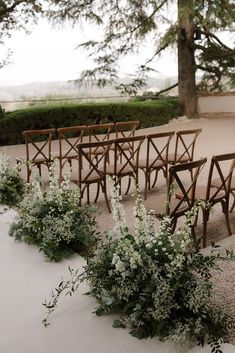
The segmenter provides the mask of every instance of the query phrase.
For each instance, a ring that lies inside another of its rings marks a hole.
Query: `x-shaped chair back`
[[[62,171],[64,167],[64,165],[68,162],[71,168],[72,160],[79,158],[77,156],[77,146],[78,144],[83,142],[83,138],[84,134],[87,130],[87,126],[85,125],[80,125],[82,126],[77,126],[58,128],[57,131],[58,136],[59,140],[59,151],[60,173],[60,181],[62,178]]]
[[[166,164],[168,161],[168,157],[169,145],[172,138],[174,134],[174,130],[170,132],[162,133],[151,134],[147,136],[147,152],[146,167],[149,169],[155,168],[154,167],[158,161],[164,163],[162,164]]]
[[[115,125],[116,138],[121,138],[130,137],[135,135],[135,131],[140,127],[140,121],[126,121],[122,122],[116,122]]]
[[[112,145],[113,141],[109,141],[93,142],[82,143],[77,146],[78,152],[78,185],[81,191],[81,197],[83,197],[84,191],[87,190],[87,198],[88,204],[90,201],[90,195],[89,188],[90,184],[97,183],[97,191],[95,199],[95,203],[99,197],[100,186],[104,194],[106,202],[109,212],[111,212],[107,196],[106,185],[106,166],[110,149]],[[99,147],[101,152],[95,157],[88,151],[97,149]]]
[[[28,130],[23,132],[22,134],[25,140],[26,148],[27,181],[28,183],[30,178],[31,172],[31,167],[37,166],[39,170],[39,174],[41,177],[41,165],[45,165],[49,168],[51,161],[51,143],[56,131],[54,128],[53,129],[33,130]],[[44,141],[38,141],[38,139],[42,140]]]
[[[154,180],[152,184],[152,188],[154,187],[157,181],[158,177],[158,173],[161,169],[167,182],[168,179],[168,157],[169,145],[172,138],[174,134],[174,130],[170,132],[162,133],[158,133],[147,135],[147,154],[145,159],[140,160],[139,168],[142,169],[145,175],[145,192],[144,197],[146,201],[147,197],[147,190],[151,188],[151,176],[154,171],[155,175]]]
[[[206,201],[212,204],[218,200],[222,198],[229,198],[231,182],[235,167],[235,153],[231,153],[227,154],[217,155],[212,157],[209,172],[207,185],[206,196]],[[214,181],[216,177],[216,185]]]
[[[120,193],[121,191],[121,182],[122,178],[128,176],[129,178],[128,185],[126,191],[126,195],[130,189],[131,181],[131,176],[135,177],[138,183],[138,169],[140,148],[146,136],[133,136],[131,137],[119,138],[114,141],[112,149],[113,153],[112,155],[113,159],[113,163],[110,162],[106,170],[107,174],[113,177],[115,181],[115,184],[120,186]],[[123,148],[126,144],[131,145],[131,150],[127,150]]]
[[[145,136],[130,136],[132,137],[119,138],[114,141],[114,174],[119,177],[126,173],[126,170],[130,170],[134,173],[137,173],[138,169],[138,165],[139,159],[140,148],[145,138]],[[123,149],[123,144],[127,144],[131,146],[131,151],[128,152],[127,150]],[[122,161],[122,163],[119,162],[119,157]],[[127,172],[129,175],[130,173]]]
[[[184,163],[189,161],[193,161],[195,145],[198,135],[201,133],[202,129],[197,129],[193,130],[186,130],[178,131],[176,134],[176,143],[175,148],[174,159],[173,164],[180,163]]]
[[[89,142],[100,142],[105,141],[110,139],[110,135],[114,128],[114,123],[109,123],[105,124],[91,125],[88,126]]]
[[[174,165],[169,168],[169,173],[168,196],[168,201],[166,207],[166,214],[171,216],[171,218],[176,219],[184,214],[191,209],[194,203],[195,199],[195,193],[198,177],[201,171],[207,160],[207,157],[199,160],[191,162],[180,164]],[[177,200],[177,202],[171,204],[172,197],[174,194],[174,188],[176,188],[178,193],[181,195]],[[187,182],[184,181],[187,180]]]
[[[113,131],[114,127],[114,123],[106,123],[108,124],[104,124],[92,125],[88,126],[89,142],[101,142],[105,141],[110,140],[110,135]],[[90,153],[93,154],[94,157],[98,155],[103,153],[103,149],[98,144],[97,147],[92,149],[90,149]]]

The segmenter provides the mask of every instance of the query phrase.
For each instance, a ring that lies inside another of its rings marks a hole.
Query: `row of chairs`
[[[122,122],[94,125],[86,125],[47,129],[37,130],[32,130],[24,131],[22,135],[24,137],[26,148],[26,161],[31,163],[27,163],[27,182],[29,182],[32,168],[34,166],[38,167],[40,177],[42,174],[42,166],[50,167],[51,159],[51,155],[59,159],[60,169],[60,179],[62,179],[64,166],[68,163],[72,166],[72,161],[78,157],[77,149],[77,145],[83,142],[83,139],[87,134],[89,142],[100,142],[109,140],[112,133],[114,134],[115,138],[135,136],[135,132],[140,126],[140,121],[127,121]],[[58,139],[59,145],[58,152],[52,154],[52,142],[54,139]],[[99,150],[97,148],[96,153],[98,154]],[[19,161],[23,159],[19,158],[16,160]],[[43,139],[43,143],[38,142]]]
[[[155,171],[155,178],[152,186],[156,185],[158,171],[162,170],[167,180],[168,163],[175,164],[193,160],[195,143],[201,129],[191,130],[178,131],[176,134],[176,140],[174,152],[169,154],[169,144],[175,132],[151,134],[147,136],[147,154],[140,160],[139,167],[144,171],[145,177],[145,198],[147,198],[147,190],[150,189],[150,177]],[[59,178],[62,179],[63,175],[63,169],[68,162],[71,168],[73,161],[78,159],[78,151],[77,146],[83,142],[84,135],[88,135],[88,142],[103,142],[115,138],[127,138],[135,135],[135,132],[140,125],[140,121],[131,121],[127,122],[123,122],[86,126],[77,126],[61,128],[56,129],[59,143],[59,153],[54,153],[54,157],[59,158]],[[25,139],[26,149],[26,157],[27,165],[27,181],[29,181],[32,167],[38,166],[40,177],[42,173],[41,169],[42,165],[49,166],[51,161],[51,143],[56,131],[55,129],[49,129],[47,130],[38,130],[24,131],[23,135]],[[126,141],[122,145],[122,150],[129,152],[133,151],[133,142]],[[103,146],[98,146],[95,148],[88,150],[95,156],[103,153]],[[36,142],[34,138],[43,135],[48,137],[43,143]],[[71,139],[71,133],[75,137]],[[119,153],[121,157],[123,153]]]
[[[231,193],[234,195],[235,185],[233,176],[235,167],[235,153],[229,153],[212,157],[210,164],[207,182],[205,185],[198,185],[198,178],[208,158],[203,158],[199,160],[191,162],[176,165],[169,167],[169,179],[167,195],[167,199],[160,201],[158,198],[146,201],[145,205],[148,210],[153,210],[157,218],[161,218],[166,214],[170,216],[171,222],[172,232],[174,232],[178,218],[185,215],[187,212],[191,210],[196,201],[204,201],[199,205],[202,211],[203,231],[203,247],[207,246],[207,225],[210,214],[210,208],[217,204],[221,204],[222,210],[224,214],[227,230],[229,235],[232,235],[229,218],[229,200]],[[197,216],[195,222],[192,226],[192,234],[196,244],[196,241],[194,227],[197,223]],[[173,184],[176,191],[172,192]],[[234,201],[232,207],[234,207]]]
[[[206,159],[193,162],[196,140],[202,129],[177,131],[175,135],[175,131],[152,134],[145,136],[135,136],[135,132],[139,125],[139,121],[111,124],[106,124],[87,126],[78,126],[57,129],[57,133],[59,140],[59,152],[58,156],[60,163],[60,179],[64,166],[68,162],[71,166],[74,159],[78,164],[72,174],[72,181],[80,186],[82,197],[87,189],[87,199],[90,203],[90,185],[96,183],[97,189],[95,201],[97,201],[100,189],[104,194],[108,209],[110,209],[106,188],[106,176],[111,174],[120,185],[123,177],[128,175],[129,179],[126,194],[130,189],[130,178],[134,173],[138,180],[138,171],[143,170],[145,177],[145,201],[147,197],[147,191],[156,184],[158,172],[162,170],[167,182],[169,196],[172,183],[177,182],[178,186],[177,197],[171,200],[171,208],[164,209],[165,202],[153,201],[151,205],[146,202],[147,209],[155,209],[157,217],[167,212],[172,219],[172,230],[176,228],[177,219],[192,207],[195,200],[203,200],[212,204],[220,202],[225,216],[228,233],[231,234],[228,212],[229,195],[232,193],[234,200],[231,210],[235,207],[235,177],[232,176],[234,167],[233,160],[229,173],[224,177],[224,169],[219,165],[224,161],[235,159],[234,154],[216,156],[212,158],[208,180],[207,187],[196,186],[198,177]],[[40,174],[41,163],[50,166],[51,142],[56,129],[44,130],[28,131],[23,133],[27,141],[26,146],[27,158],[39,167]],[[207,222],[210,214],[208,208],[201,206],[203,211],[203,246],[206,245]],[[40,134],[49,134],[48,140],[38,144],[30,139]],[[187,188],[179,176],[181,172],[185,173],[189,171],[191,183]],[[176,135],[174,152],[169,154],[170,141]],[[29,155],[29,144],[34,145],[36,152],[33,159]],[[140,157],[140,149],[143,144],[147,140],[146,153]],[[88,135],[87,142],[83,142],[83,136]],[[154,171],[154,180],[151,185],[151,176]],[[215,170],[218,175],[217,179],[213,178]],[[48,145],[48,155],[43,151]],[[157,208],[160,203],[162,211]],[[76,137],[71,138],[71,134]],[[28,178],[31,176],[29,171]]]

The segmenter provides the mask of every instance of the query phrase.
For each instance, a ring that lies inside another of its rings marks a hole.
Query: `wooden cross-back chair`
[[[116,122],[114,126],[115,136],[117,138],[123,138],[135,136],[136,129],[137,130],[140,126],[140,121],[136,121],[138,120],[134,121],[128,121]],[[131,142],[125,142],[124,144],[123,142],[122,150],[130,151],[131,154],[133,147]],[[120,158],[120,162],[121,160],[121,155],[120,155],[116,157],[118,157]]]
[[[168,163],[172,165],[179,163],[184,163],[188,162],[193,161],[194,156],[195,144],[198,137],[202,130],[203,129],[195,129],[193,130],[183,130],[176,132],[176,137],[175,150],[173,153],[169,153],[168,158]]]
[[[87,130],[87,126],[85,125],[80,125],[82,126],[77,126],[58,128],[57,131],[59,142],[59,174],[60,180],[62,180],[63,176],[63,169],[67,162],[68,164],[69,162],[70,169],[72,166],[72,161],[77,160],[78,160],[78,155],[77,146],[78,144],[83,142],[83,138],[84,134]]]
[[[114,127],[114,123],[106,123],[108,124],[89,125],[88,128],[89,142],[101,142],[105,141],[110,140],[110,136],[113,131]],[[103,148],[97,145],[97,147],[93,149],[90,150],[90,153],[95,157],[100,154],[103,154]]]
[[[87,202],[90,203],[90,186],[93,184],[97,184],[97,190],[94,202],[97,202],[99,195],[101,189],[104,195],[107,207],[110,213],[111,211],[109,204],[107,195],[106,182],[106,167],[109,151],[113,141],[102,141],[100,142],[91,142],[81,143],[77,146],[78,152],[78,169],[76,170],[74,169],[71,176],[71,181],[77,184],[81,191],[81,197],[82,199],[86,190],[87,192]],[[98,147],[104,151],[95,157],[88,152]]]
[[[230,190],[230,194],[233,198],[233,202],[231,207],[230,208],[230,212],[231,212],[234,210],[235,206],[235,176],[233,176],[231,180]]]
[[[171,132],[150,134],[146,136],[147,140],[147,153],[144,159],[140,159],[139,164],[139,168],[144,171],[145,179],[145,194],[144,198],[147,199],[147,190],[150,190],[151,186],[150,181],[152,173],[155,172],[154,182],[152,184],[152,188],[156,184],[158,173],[161,169],[167,182],[168,180],[168,155],[169,145],[172,138],[174,134],[174,131]]]
[[[216,204],[220,203],[222,207],[222,212],[224,213],[225,219],[228,235],[232,235],[229,217],[229,198],[231,190],[231,181],[234,173],[235,165],[235,153],[225,154],[217,155],[212,157],[209,171],[207,185],[198,185],[196,191],[195,195],[195,199],[205,201],[212,207]],[[207,246],[207,224],[209,220],[210,212],[210,208],[201,206],[203,218],[203,247]]]
[[[106,173],[114,178],[116,186],[118,183],[120,187],[120,193],[121,191],[121,179],[127,176],[129,177],[128,181],[128,185],[126,191],[126,195],[130,189],[131,179],[133,175],[138,183],[138,169],[140,148],[146,136],[130,136],[132,137],[119,138],[114,140],[112,148],[113,150],[113,163],[110,162],[106,169]],[[122,148],[127,144],[129,145],[131,144],[133,150],[127,150]]]
[[[44,165],[48,170],[52,162],[51,153],[51,143],[56,131],[53,127],[52,129],[32,130],[28,130],[23,132],[22,134],[25,140],[26,150],[26,157],[27,179],[28,183],[31,175],[32,167],[36,166],[38,169],[40,177],[42,177],[42,166]]]
[[[205,157],[201,159],[196,161],[190,162],[174,165],[169,168],[169,175],[167,197],[160,201],[160,197],[145,201],[146,208],[153,211],[157,218],[161,219],[166,215],[171,218],[171,230],[173,234],[177,224],[178,218],[185,216],[186,212],[190,211],[194,204],[195,198],[195,192],[199,174],[200,176],[201,171],[207,160]],[[194,229],[192,229],[192,234],[195,239]],[[178,193],[180,193],[182,197],[178,197]],[[177,196],[175,193],[177,190]]]

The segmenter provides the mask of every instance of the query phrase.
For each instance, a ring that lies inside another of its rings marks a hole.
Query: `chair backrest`
[[[51,142],[55,134],[56,131],[53,127],[52,129],[34,130],[28,130],[23,132],[22,134],[25,140],[26,148],[26,160],[36,164],[37,160],[41,160],[45,162],[45,163],[50,162],[51,158]],[[37,141],[39,140],[37,139],[42,140],[43,138],[43,141]]]
[[[77,126],[58,128],[57,131],[58,136],[59,140],[59,155],[60,159],[64,159],[68,158],[73,154],[77,154],[77,145],[83,141],[83,136],[85,131],[87,131],[87,126],[85,125],[80,125],[82,126]]]
[[[91,175],[94,183],[98,180],[104,179],[106,176],[106,165],[109,152],[111,146],[113,142],[111,139],[106,141],[96,142],[91,142],[81,143],[77,146],[78,152],[78,183],[81,188],[81,184],[86,183],[84,184],[91,182]],[[93,155],[88,151],[99,148],[103,150],[103,152],[99,153],[95,159]]]
[[[202,129],[195,129],[193,130],[184,130],[176,132],[176,141],[175,150],[174,163],[183,163],[189,161],[193,161],[195,145],[198,135],[201,133]]]
[[[120,175],[124,172],[126,168],[131,168],[134,174],[138,169],[138,168],[140,148],[145,138],[145,136],[130,136],[132,137],[119,138],[115,140],[114,141],[114,174],[116,175]],[[124,149],[123,146],[127,144],[132,146],[132,147],[131,151]],[[120,161],[121,159],[121,163],[120,165]]]
[[[217,155],[212,157],[209,172],[207,185],[206,196],[206,200],[212,203],[223,195],[229,197],[231,182],[235,167],[235,153],[229,153],[227,154]],[[212,181],[216,179],[216,186]]]
[[[164,164],[167,164],[168,160],[168,156],[169,146],[171,140],[175,132],[171,130],[171,132],[162,133],[158,133],[147,135],[147,149],[146,164],[146,168],[149,169],[153,168],[156,164],[158,162],[160,162]]]
[[[190,210],[194,203],[195,199],[195,193],[198,177],[201,171],[207,160],[207,158],[203,158],[196,161],[190,162],[174,165],[169,168],[168,198],[168,201],[166,207],[166,214],[170,215],[172,218],[182,215],[189,210]],[[180,195],[175,206],[173,201],[171,205],[172,196],[174,195],[174,191],[175,188]]]
[[[115,124],[115,128],[116,138],[121,138],[134,136],[135,135],[135,131],[140,127],[140,121],[124,121],[122,122],[116,122]]]
[[[110,135],[114,128],[114,123],[109,123],[105,124],[91,125],[88,126],[89,142],[98,142],[105,141],[110,139]]]

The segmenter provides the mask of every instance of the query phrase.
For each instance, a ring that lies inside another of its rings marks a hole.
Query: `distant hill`
[[[55,82],[37,82],[23,85],[13,86],[0,86],[0,102],[5,101],[25,100],[30,99],[36,99],[52,97],[56,96],[64,98],[65,97],[88,97],[118,95],[120,94],[113,88],[109,86],[101,89],[95,88],[77,87],[73,82],[59,81]],[[157,87],[161,90],[177,82],[177,77],[170,77],[161,76],[157,77],[150,77],[148,80],[147,85],[142,91],[146,90],[152,87]],[[128,78],[122,78],[119,82],[128,83]]]

